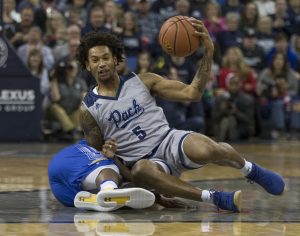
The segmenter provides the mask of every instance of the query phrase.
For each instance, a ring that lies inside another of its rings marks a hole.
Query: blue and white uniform
[[[84,190],[92,192],[97,190],[98,187],[95,183],[95,178],[97,177],[101,170],[108,168],[113,170],[119,174],[119,171],[113,160],[105,157],[102,153],[87,145],[86,141],[82,140],[76,144],[71,145],[65,148],[56,154],[48,164],[48,175],[50,187],[52,192],[58,201],[59,201],[66,206],[74,206],[74,198],[77,193]]]

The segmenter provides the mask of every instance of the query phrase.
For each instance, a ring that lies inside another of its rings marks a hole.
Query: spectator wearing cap
[[[245,64],[246,64],[253,69],[257,73],[259,73],[265,66],[265,55],[262,47],[257,44],[257,38],[255,30],[251,28],[249,28],[244,30],[241,48],[242,52],[243,52]]]

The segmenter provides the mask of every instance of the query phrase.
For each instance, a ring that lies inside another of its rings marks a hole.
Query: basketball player
[[[135,208],[143,208],[151,206],[155,200],[154,194],[142,188],[131,188],[117,189],[120,181],[119,169],[112,159],[116,149],[116,142],[113,140],[106,141],[102,148],[102,153],[87,144],[86,140],[82,140],[76,144],[70,145],[59,152],[53,157],[48,166],[48,174],[51,191],[59,202],[66,206],[74,206],[83,209],[99,211],[112,211],[124,206]],[[100,206],[97,202],[102,202],[109,197],[111,202],[106,202]],[[113,189],[114,197],[118,193],[118,198],[111,197],[110,193]]]
[[[205,51],[193,80],[189,85],[177,81],[167,80],[155,73],[133,74],[121,78],[116,71],[116,67],[122,60],[123,46],[119,40],[113,35],[100,32],[92,32],[83,37],[77,51],[77,58],[82,68],[87,69],[95,79],[98,84],[84,98],[81,116],[84,131],[89,140],[96,146],[102,132],[105,140],[113,138],[118,141],[116,156],[121,159],[126,165],[130,167],[134,182],[140,186],[152,188],[161,193],[199,201],[212,202],[219,208],[236,212],[240,211],[240,205],[241,191],[229,192],[210,190],[201,190],[177,178],[183,171],[198,168],[209,163],[235,168],[240,170],[243,175],[252,182],[256,182],[272,195],[279,195],[283,193],[285,185],[282,177],[271,171],[267,170],[255,163],[249,162],[242,158],[239,153],[226,143],[218,143],[199,133],[170,129],[161,108],[157,107],[153,96],[159,96],[166,99],[177,101],[197,101],[201,98],[206,84],[210,77],[214,49],[212,41],[202,21],[190,18],[191,22],[195,28],[195,33],[200,39]]]

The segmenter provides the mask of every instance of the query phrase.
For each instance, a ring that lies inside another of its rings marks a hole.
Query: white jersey
[[[150,93],[148,89],[136,74],[132,73],[129,76],[120,78],[120,84],[117,92],[116,97],[111,97],[98,95],[95,88],[86,95],[83,102],[86,108],[94,118],[99,126],[105,140],[113,138],[116,139],[118,146],[116,156],[128,162],[139,160],[148,154],[150,154],[153,149],[159,145],[166,136],[170,128],[162,109],[156,105],[156,101]]]

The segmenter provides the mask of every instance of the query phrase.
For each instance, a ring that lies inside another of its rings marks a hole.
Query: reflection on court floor
[[[167,209],[156,205],[150,208],[142,210],[123,209],[113,212],[106,213],[87,211],[81,211],[77,209],[64,207],[57,202],[49,190],[47,175],[47,163],[52,155],[65,144],[37,144],[30,148],[25,144],[0,144],[0,235],[141,235],[237,235],[299,235],[300,229],[300,154],[300,144],[295,142],[273,144],[244,144],[235,146],[244,156],[284,175],[287,187],[285,194],[279,197],[272,196],[264,192],[259,186],[250,184],[243,178],[238,171],[227,168],[210,165],[198,170],[185,173],[182,178],[190,181],[195,185],[202,188],[213,188],[223,190],[234,190],[241,189],[243,193],[243,209],[241,214],[217,210],[212,204],[189,202],[194,204],[194,208],[184,209]]]

